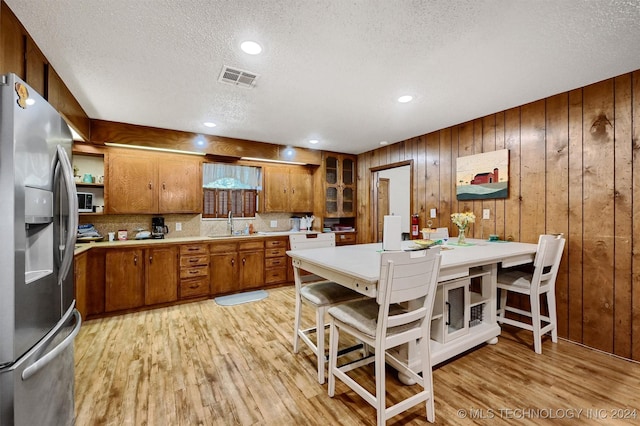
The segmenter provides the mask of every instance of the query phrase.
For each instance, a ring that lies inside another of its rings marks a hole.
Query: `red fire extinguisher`
[[[419,235],[419,215],[414,213],[411,217],[411,233],[412,239],[417,239]]]

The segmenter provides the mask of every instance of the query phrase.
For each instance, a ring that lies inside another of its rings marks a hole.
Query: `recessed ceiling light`
[[[214,128],[212,127],[216,127],[216,124],[212,122],[204,122],[203,125],[207,127]]]
[[[386,145],[389,143],[386,141],[382,141],[381,140],[380,145]]]
[[[257,42],[251,41],[246,41],[241,43],[241,48],[245,53],[253,55],[256,55],[262,52],[262,48]]]
[[[310,140],[309,141],[310,144],[315,144],[319,143],[319,140],[314,139],[312,139]]]
[[[408,95],[403,95],[405,96],[401,96],[398,98],[398,102],[402,103],[406,103],[412,101],[413,97],[414,96]]]

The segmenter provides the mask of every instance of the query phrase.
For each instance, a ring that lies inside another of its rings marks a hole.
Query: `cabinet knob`
[[[242,261],[242,262],[244,266],[246,262],[246,258],[243,258]]]
[[[164,181],[162,184],[162,189],[165,190],[166,190],[166,184]]]
[[[148,184],[148,188],[151,189],[152,189],[152,182],[149,182]]]
[[[153,257],[151,256],[149,256],[149,263],[152,263]]]
[[[231,259],[231,263],[233,267],[235,264],[235,259]]]
[[[138,258],[136,254],[134,257],[134,265],[138,266],[137,265]]]

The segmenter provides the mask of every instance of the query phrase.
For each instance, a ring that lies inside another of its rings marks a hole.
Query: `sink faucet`
[[[233,211],[229,210],[228,215],[228,219],[227,226],[230,232],[230,235],[233,235],[234,230],[233,221],[233,217],[232,212]]]

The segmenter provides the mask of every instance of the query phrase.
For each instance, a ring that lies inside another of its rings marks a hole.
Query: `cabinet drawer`
[[[238,251],[254,250],[259,249],[263,249],[264,247],[264,243],[261,239],[260,241],[252,241],[240,242],[238,245]]]
[[[188,244],[186,245],[180,245],[180,255],[206,254],[208,254],[208,252],[206,244]]]
[[[208,277],[200,277],[200,278],[181,280],[180,283],[180,298],[185,298],[201,296],[207,296],[209,293],[209,281]]]
[[[287,241],[285,240],[269,240],[265,241],[265,248],[268,249],[273,248],[277,248],[281,247],[286,249]]]
[[[212,253],[232,253],[237,251],[237,247],[236,243],[217,243],[215,244],[211,244],[209,247],[209,252]]]
[[[209,254],[202,254],[204,255],[186,256],[180,256],[180,268],[195,266],[203,266],[209,264]]]
[[[284,247],[280,248],[270,248],[265,250],[265,257],[269,258],[272,257],[282,257],[286,256],[286,249],[287,248]]]
[[[349,233],[339,234],[340,233],[336,234],[336,244],[338,245],[342,245],[355,244],[356,240],[356,234],[354,233]]]
[[[287,257],[275,257],[271,258],[265,258],[265,267],[268,268],[279,267],[283,267],[287,265]]]
[[[286,281],[287,274],[286,267],[267,269],[265,272],[265,284],[272,284]]]
[[[188,278],[203,277],[208,277],[208,270],[209,270],[208,266],[197,266],[199,267],[181,268],[180,273],[180,279]]]

